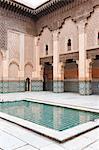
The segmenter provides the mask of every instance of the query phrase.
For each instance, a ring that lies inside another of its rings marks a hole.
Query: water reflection
[[[16,102],[18,101],[14,102],[6,102],[0,103],[0,111],[17,117],[24,119],[37,124],[50,128],[61,131],[75,126],[79,124],[82,124],[91,120],[93,120],[99,118],[99,114],[97,113],[86,112],[72,109],[65,108],[48,105],[31,102],[25,101]]]

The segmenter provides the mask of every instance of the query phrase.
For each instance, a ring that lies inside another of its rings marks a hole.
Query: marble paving
[[[99,128],[97,128],[91,131],[81,135],[68,141],[63,143],[59,143],[54,141],[50,139],[40,135],[32,131],[26,129],[17,125],[7,121],[0,118],[0,150],[99,150]],[[27,92],[25,93],[16,93],[4,94],[0,95],[0,101],[6,101],[20,100],[29,98],[41,101],[57,104],[69,106],[76,106],[82,108],[86,108],[91,109],[96,111],[99,110],[99,96],[95,95],[89,96],[81,96],[78,94],[68,93],[58,94],[47,92]]]

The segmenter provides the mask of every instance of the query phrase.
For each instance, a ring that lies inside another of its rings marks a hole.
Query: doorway
[[[92,93],[95,94],[99,94],[99,55],[95,57],[97,58],[93,60],[92,67]]]
[[[52,64],[47,63],[46,62],[44,66],[44,70],[43,79],[44,79],[43,86],[43,90],[46,91],[53,91],[53,68]]]
[[[27,78],[25,84],[25,91],[30,91],[30,78]]]
[[[78,93],[79,92],[79,88],[78,73],[78,66],[75,61],[74,61],[71,59],[70,59],[66,61],[64,68],[64,91],[67,92],[73,92]]]

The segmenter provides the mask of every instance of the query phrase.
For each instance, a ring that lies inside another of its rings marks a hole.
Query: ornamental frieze
[[[92,0],[81,0],[83,1],[73,0],[75,1],[71,3],[53,12],[50,12],[49,14],[42,17],[38,19],[36,23],[37,29],[37,34],[39,35],[42,30],[42,27],[43,29],[46,25],[51,31],[61,28],[67,18],[71,17],[71,18],[74,22],[79,21],[86,18],[87,19],[94,10],[94,9],[97,3],[97,5],[99,5],[99,1],[95,0],[94,1]]]
[[[72,52],[74,53],[63,54],[62,53],[59,57],[60,62],[66,62],[66,60],[68,60],[73,59],[74,61],[79,60],[79,52]]]
[[[44,65],[46,63],[52,64],[53,62],[53,56],[49,56],[49,57],[40,58],[40,65]]]
[[[95,49],[91,49],[87,50],[87,59],[95,59],[98,54],[99,57],[99,48],[93,48]]]

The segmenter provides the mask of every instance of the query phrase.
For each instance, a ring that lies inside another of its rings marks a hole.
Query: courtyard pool
[[[99,114],[97,113],[90,112],[86,111],[84,111],[73,109],[62,107],[45,104],[38,103],[25,100],[20,100],[22,101],[6,102],[0,102],[0,112],[2,112],[9,115],[26,120],[28,121],[39,125],[45,127],[59,131],[63,131],[70,128],[77,126],[81,124],[83,124],[87,122],[92,121],[96,119],[99,119]]]

